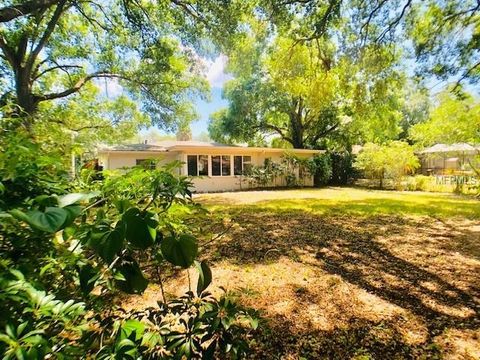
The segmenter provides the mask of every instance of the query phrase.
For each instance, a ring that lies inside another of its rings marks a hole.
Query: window
[[[187,158],[187,164],[188,172],[188,176],[197,176],[198,174],[197,157],[199,156],[195,155],[188,155]]]
[[[199,155],[198,158],[198,175],[201,176],[208,176],[208,155]]]
[[[219,156],[213,156],[211,157],[212,165],[212,176],[220,176],[221,174],[221,165],[220,167],[221,161],[221,157]]]
[[[234,175],[242,175],[243,173],[243,165],[242,156],[234,156]]]
[[[241,175],[246,173],[251,167],[251,156],[234,156],[234,175]]]
[[[243,171],[244,173],[249,171],[250,170],[252,166],[251,161],[251,156],[243,156]]]
[[[136,159],[136,165],[138,166],[142,166],[146,169],[148,169],[152,170],[156,169],[156,164],[155,160],[151,159]]]
[[[230,176],[231,164],[230,157],[229,155],[225,155],[221,156],[217,155],[219,156],[213,156],[211,157],[212,161],[212,176]]]
[[[230,174],[230,156],[222,156],[222,176],[229,176]]]
[[[208,155],[188,155],[187,158],[187,162],[188,176],[207,176],[208,174]]]

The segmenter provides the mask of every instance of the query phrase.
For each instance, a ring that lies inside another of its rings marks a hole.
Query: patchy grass
[[[420,216],[425,215],[442,218],[459,217],[474,219],[480,218],[480,205],[478,201],[470,197],[447,194],[420,192],[405,192],[370,190],[355,188],[328,188],[326,189],[318,189],[279,191],[256,191],[201,195],[197,198],[213,211],[217,210],[222,211],[227,207],[230,211],[236,209],[242,212],[249,211],[270,211],[281,212],[300,211],[314,214],[331,215],[342,214],[366,216],[375,215],[407,215]]]
[[[260,311],[264,320],[263,327],[252,338],[252,359],[480,359],[480,204],[477,200],[447,194],[407,193],[340,188],[318,190],[264,191],[202,195],[197,198],[210,209],[236,223],[227,234],[203,249],[202,256],[213,264],[214,288],[221,286],[237,292],[242,303]],[[187,289],[187,279],[183,277],[169,281],[167,291],[178,295]],[[141,300],[149,304],[158,298],[158,289],[153,286]],[[219,217],[218,224],[210,224],[220,232],[226,225]]]

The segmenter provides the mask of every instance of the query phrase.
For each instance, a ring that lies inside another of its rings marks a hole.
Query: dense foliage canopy
[[[220,141],[233,142],[267,142],[274,138],[277,145],[287,144],[298,148],[311,147],[349,150],[352,144],[407,138],[409,126],[426,120],[430,104],[428,90],[435,78],[447,84],[453,82],[455,91],[465,82],[476,82],[478,72],[478,47],[476,34],[480,10],[476,2],[442,1],[339,1],[322,2],[292,2],[275,17],[276,31],[270,33],[268,23],[258,19],[249,21],[250,37],[236,43],[230,52],[228,69],[235,78],[224,87],[224,95],[230,106],[212,115],[209,128],[211,137]],[[290,21],[281,23],[279,17]],[[302,6],[309,10],[302,14]]]

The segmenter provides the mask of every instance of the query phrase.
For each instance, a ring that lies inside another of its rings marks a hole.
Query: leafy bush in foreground
[[[0,352],[8,359],[24,359],[97,357],[103,359],[192,358],[210,358],[220,354],[236,358],[244,354],[246,348],[244,340],[249,327],[256,326],[254,319],[246,312],[238,307],[228,293],[217,300],[205,291],[212,281],[211,270],[205,262],[196,262],[199,246],[196,238],[182,216],[201,216],[203,210],[192,202],[189,179],[175,175],[176,164],[155,170],[146,170],[141,167],[105,175],[105,181],[86,176],[76,184],[65,184],[56,188],[51,183],[27,182],[28,188],[21,190],[21,169],[29,168],[33,173],[44,170],[28,164],[36,159],[29,153],[22,168],[0,168],[0,180],[2,196],[0,216]],[[115,294],[119,292],[141,294],[152,279],[160,284],[162,297],[158,308],[127,314],[120,306],[112,305]],[[181,269],[189,269],[195,264],[199,274],[196,294],[190,292],[182,298],[168,301],[163,291],[163,279]],[[16,151],[2,140],[0,162],[9,162]],[[27,147],[19,151],[39,151],[39,146]]]

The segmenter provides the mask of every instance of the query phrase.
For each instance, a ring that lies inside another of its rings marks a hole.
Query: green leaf
[[[131,204],[129,200],[127,199],[120,199],[113,201],[113,203],[119,213],[122,214],[126,212],[131,206]]]
[[[17,328],[17,337],[20,337],[28,324],[28,322],[24,322],[20,324]]]
[[[67,213],[67,218],[65,222],[61,228],[65,228],[71,225],[74,221],[81,213],[83,209],[81,206],[75,205],[71,205],[63,208]]]
[[[144,250],[153,245],[154,241],[156,237],[156,232],[155,227],[157,226],[157,222],[153,219],[149,218],[150,214],[148,213],[144,215],[141,212],[138,208],[129,208],[122,218],[126,226],[126,237],[127,241],[137,248]]]
[[[197,241],[195,237],[189,235],[183,234],[178,237],[174,236],[167,237],[162,241],[161,246],[161,250],[165,259],[174,265],[179,266],[183,268],[187,268],[192,265],[197,255],[198,251],[198,245]]]
[[[199,276],[197,284],[197,295],[199,295],[211,284],[212,280],[212,274],[211,270],[205,261],[200,262],[195,260],[195,264],[199,273]]]
[[[131,334],[135,332],[135,340],[138,340],[137,341],[141,339],[145,329],[145,324],[144,324],[140,321],[132,319],[126,321],[125,322],[121,327],[121,334],[120,339],[130,338]]]
[[[40,195],[36,197],[35,196],[34,202],[42,206],[54,206],[58,205],[58,201],[56,197],[55,196],[47,195]]]
[[[139,266],[133,259],[128,260],[124,260],[120,266],[115,269],[121,274],[125,280],[116,280],[116,286],[121,290],[127,293],[134,294],[143,293],[147,286],[148,282],[143,275]]]
[[[257,318],[250,316],[249,317],[249,321],[251,326],[253,330],[256,330],[258,327],[258,318]]]
[[[124,228],[123,224],[120,220],[114,229],[112,229],[107,226],[99,226],[93,230],[90,238],[89,245],[93,247],[96,251],[100,257],[108,263],[110,263],[114,260],[115,256],[123,250],[124,246]]]
[[[64,225],[69,215],[68,211],[60,208],[54,207],[47,207],[44,212],[38,210],[34,210],[24,213],[16,208],[10,212],[14,217],[27,223],[33,228],[45,232],[54,233],[61,229]]]

